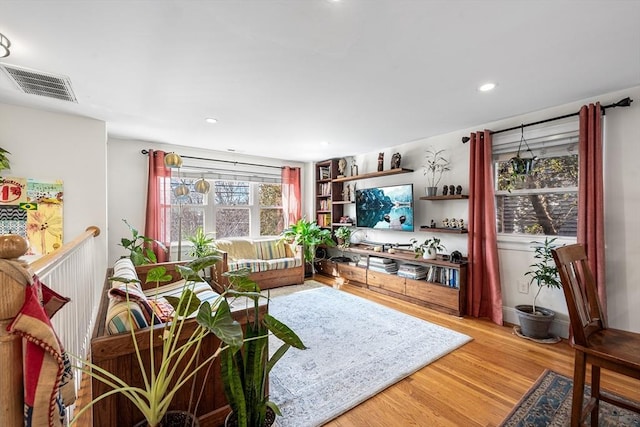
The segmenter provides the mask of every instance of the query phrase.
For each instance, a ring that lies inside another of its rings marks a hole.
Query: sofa
[[[293,246],[278,238],[266,239],[259,239],[236,238],[234,239],[220,239],[215,241],[215,246],[222,258],[213,268],[213,278],[212,285],[217,292],[221,292],[230,284],[224,273],[228,271],[236,271],[246,267],[250,272],[249,277],[257,283],[261,290],[284,286],[304,283],[304,265],[302,248],[298,246]]]
[[[149,366],[150,328],[158,329],[153,344],[154,359],[159,360],[162,348],[160,337],[164,323],[150,325],[149,317],[145,312],[151,309],[157,313],[167,308],[161,303],[166,295],[180,296],[184,283],[175,267],[180,263],[167,263],[147,265],[134,267],[129,258],[123,258],[107,271],[104,287],[92,336],[90,355],[92,363],[115,374],[133,386],[143,387],[131,333],[132,328],[145,365]],[[197,411],[201,426],[222,426],[230,408],[226,400],[220,375],[220,361],[218,357],[213,363],[211,370],[205,381],[206,368],[195,376],[196,392],[205,384]],[[92,410],[94,425],[107,427],[132,426],[144,419],[132,403],[119,392],[94,403]],[[189,410],[192,380],[184,384],[173,400],[170,409]],[[145,284],[148,271],[157,266],[164,266],[173,280],[157,288],[155,283]],[[220,340],[212,333],[203,339],[200,350],[200,357],[206,357],[215,352],[220,345]],[[201,300],[213,300],[219,295],[206,283],[199,283],[193,290]],[[251,313],[239,303],[233,303],[231,309],[234,319],[244,325],[249,320],[246,316]],[[95,398],[109,391],[109,387],[92,377],[91,384],[91,396]],[[189,319],[184,324],[181,335],[186,340],[192,333],[196,325],[195,319]],[[109,279],[113,277],[122,277],[128,279],[138,279],[139,283],[127,284]],[[129,300],[121,298],[126,286],[129,293]],[[261,315],[266,312],[266,306],[261,310]],[[132,316],[127,313],[130,308]]]

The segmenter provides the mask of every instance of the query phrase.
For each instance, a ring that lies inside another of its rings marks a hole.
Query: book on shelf
[[[318,169],[319,179],[323,180],[326,179],[330,179],[331,177],[330,169],[329,167],[321,166]]]

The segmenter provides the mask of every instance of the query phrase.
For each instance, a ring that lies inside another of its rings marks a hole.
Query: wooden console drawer
[[[372,271],[373,270],[367,270],[367,285],[377,287],[404,295],[405,293],[405,278],[395,275]]]
[[[337,277],[338,275],[337,263],[327,260],[322,260],[316,263],[316,267],[317,271],[326,275]]]
[[[406,279],[406,295],[423,301],[432,303],[446,308],[460,315],[459,292],[457,288],[450,288],[442,285],[434,284],[421,280]]]
[[[355,281],[361,283],[366,283],[367,272],[365,268],[354,266],[344,263],[337,263],[337,268],[339,276],[346,279],[351,281]]]

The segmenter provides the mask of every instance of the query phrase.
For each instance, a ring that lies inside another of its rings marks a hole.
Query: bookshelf
[[[343,184],[335,181],[338,174],[338,159],[329,159],[315,164],[315,176],[316,180],[315,187],[316,194],[315,209],[315,219],[320,227],[333,230],[343,214],[343,205],[349,202],[343,201],[342,190],[343,192]]]

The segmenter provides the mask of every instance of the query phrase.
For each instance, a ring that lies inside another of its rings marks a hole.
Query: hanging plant
[[[12,154],[6,150],[2,148],[0,148],[0,172],[4,170],[10,169],[10,162],[7,156],[7,154]]]
[[[516,156],[511,158],[510,161],[512,168],[512,175],[515,179],[519,177],[523,180],[525,175],[529,175],[533,168],[535,162],[537,158],[533,153],[524,137],[524,125],[521,125],[521,138],[518,150]],[[531,157],[521,157],[521,150],[523,141],[526,147],[526,151],[530,153]]]

